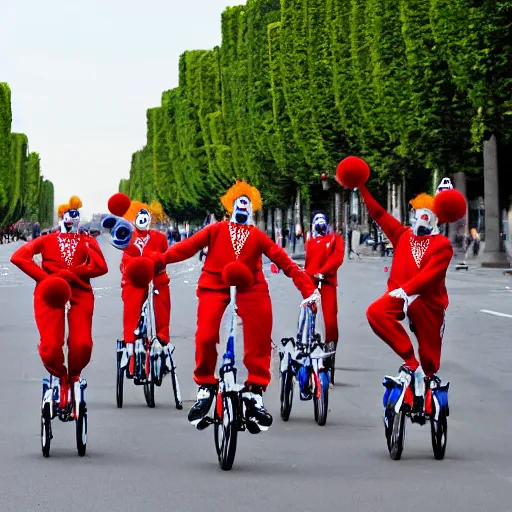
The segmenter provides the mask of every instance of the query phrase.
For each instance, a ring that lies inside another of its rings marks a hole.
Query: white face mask
[[[439,234],[438,221],[437,217],[431,210],[423,208],[415,210],[414,214],[413,225],[413,234],[416,236],[423,236],[434,235]]]
[[[247,196],[242,196],[237,198],[234,204],[233,212],[231,218],[231,222],[243,225],[252,224],[252,206],[251,202]]]
[[[79,228],[80,220],[80,214],[78,210],[68,210],[63,216],[59,223],[60,229],[62,233],[77,233]]]
[[[318,214],[313,217],[312,226],[313,238],[320,236],[325,236],[328,229],[327,220],[324,214]]]
[[[146,210],[145,209],[141,209],[137,215],[135,221],[135,227],[140,230],[148,230],[151,223],[151,217],[150,213]]]

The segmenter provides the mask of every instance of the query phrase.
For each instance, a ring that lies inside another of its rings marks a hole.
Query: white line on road
[[[481,313],[483,313],[495,316],[507,318],[511,318],[512,320],[512,315],[498,312],[489,310],[480,310]]]

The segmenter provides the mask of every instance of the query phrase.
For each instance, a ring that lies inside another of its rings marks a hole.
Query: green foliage
[[[46,228],[53,226],[55,209],[54,200],[54,187],[52,182],[41,177],[40,181],[39,196],[39,220],[41,227]]]
[[[502,144],[511,144],[512,80],[510,73],[512,13],[512,0],[247,0],[246,5],[227,8],[222,16],[222,46],[211,51],[187,51],[179,58],[179,87],[163,93],[160,106],[147,110],[147,144],[133,156],[129,180],[120,182],[120,190],[128,190],[133,198],[160,200],[168,216],[188,218],[219,210],[219,197],[236,178],[245,179],[261,189],[265,208],[288,207],[298,188],[306,202],[316,200],[322,193],[318,176],[324,172],[333,176],[336,163],[348,154],[358,154],[369,161],[375,185],[406,180],[407,191],[420,191],[436,172],[443,175],[480,171],[483,140],[494,132]]]
[[[25,194],[26,218],[29,220],[37,220],[39,211],[39,199],[40,177],[41,174],[40,169],[40,158],[38,153],[32,152],[28,156],[26,176]]]
[[[26,216],[28,220],[37,220],[40,208],[41,179],[40,174],[40,159],[37,153],[28,153],[28,141],[27,136],[23,134],[11,133],[11,95],[9,86],[5,83],[0,83],[0,226],[11,225]],[[46,198],[46,202],[53,207],[53,184],[46,192],[52,196]]]
[[[10,137],[12,116],[11,111],[11,93],[8,84],[4,83],[0,83],[0,219],[4,218],[9,206],[9,199],[7,187],[10,180],[11,170],[10,149],[11,151],[11,141]]]

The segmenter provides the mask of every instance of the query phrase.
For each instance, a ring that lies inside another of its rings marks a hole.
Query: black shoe
[[[189,422],[196,426],[202,421],[208,413],[212,405],[215,394],[216,386],[200,386],[197,395],[196,402],[192,407],[189,412],[188,417]]]
[[[242,398],[246,407],[245,413],[248,431],[254,434],[260,431],[266,431],[272,425],[273,419],[264,406],[262,398],[262,389],[254,386],[248,386],[242,393]]]

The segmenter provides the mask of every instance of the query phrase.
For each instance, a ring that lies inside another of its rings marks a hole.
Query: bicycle
[[[51,442],[53,438],[53,434],[51,422],[57,417],[61,422],[68,422],[75,421],[77,451],[79,456],[82,457],[86,454],[87,438],[87,407],[85,397],[85,391],[87,387],[87,383],[85,379],[81,378],[72,384],[68,391],[68,404],[61,408],[61,391],[60,380],[56,377],[50,374],[49,378],[43,378],[42,385],[41,420],[41,443],[42,453],[45,458],[50,457]],[[71,306],[68,300],[65,309],[65,338],[64,349],[67,367],[67,343],[69,334],[68,313]]]
[[[290,416],[293,402],[294,384],[297,379],[299,384],[300,398],[303,402],[313,400],[314,406],[314,418],[319,426],[325,426],[327,420],[329,387],[332,381],[331,373],[335,367],[332,361],[330,370],[324,366],[324,359],[334,357],[335,352],[325,352],[325,346],[320,334],[316,332],[316,313],[310,305],[305,305],[300,307],[297,338],[283,338],[281,342],[282,348],[279,352],[280,360],[280,399],[281,405],[280,414],[283,421],[288,421]],[[289,348],[290,344],[293,348]]]
[[[430,420],[432,448],[436,460],[442,460],[446,452],[449,410],[448,399],[449,382],[443,384],[436,375],[414,384],[420,386],[419,393],[414,394],[412,387],[414,378],[402,369],[397,377],[385,376],[382,384],[386,388],[383,398],[385,435],[388,449],[391,459],[400,460],[404,448],[406,429],[406,419],[410,418],[411,422],[423,426]]]
[[[225,471],[231,470],[235,459],[238,436],[238,432],[248,430],[252,435],[268,429],[266,427],[258,426],[247,420],[244,402],[242,396],[243,386],[236,383],[237,371],[235,364],[235,343],[238,333],[238,329],[241,324],[241,320],[237,313],[236,296],[236,287],[230,286],[230,302],[228,306],[228,313],[230,317],[230,328],[222,363],[219,372],[219,381],[212,404],[213,412],[213,418],[209,415],[203,418],[197,426],[197,430],[205,430],[209,425],[214,424],[214,440],[220,468]]]
[[[116,401],[118,408],[123,408],[124,378],[130,379],[138,386],[143,386],[146,403],[150,408],[155,408],[155,386],[160,387],[165,376],[170,372],[176,408],[180,411],[183,407],[182,398],[173,355],[175,348],[170,342],[166,346],[161,345],[156,335],[156,326],[154,306],[154,296],[159,293],[154,287],[152,280],[148,286],[148,296],[141,309],[141,314],[135,334],[137,337],[135,343],[126,344],[122,339],[117,341]]]

